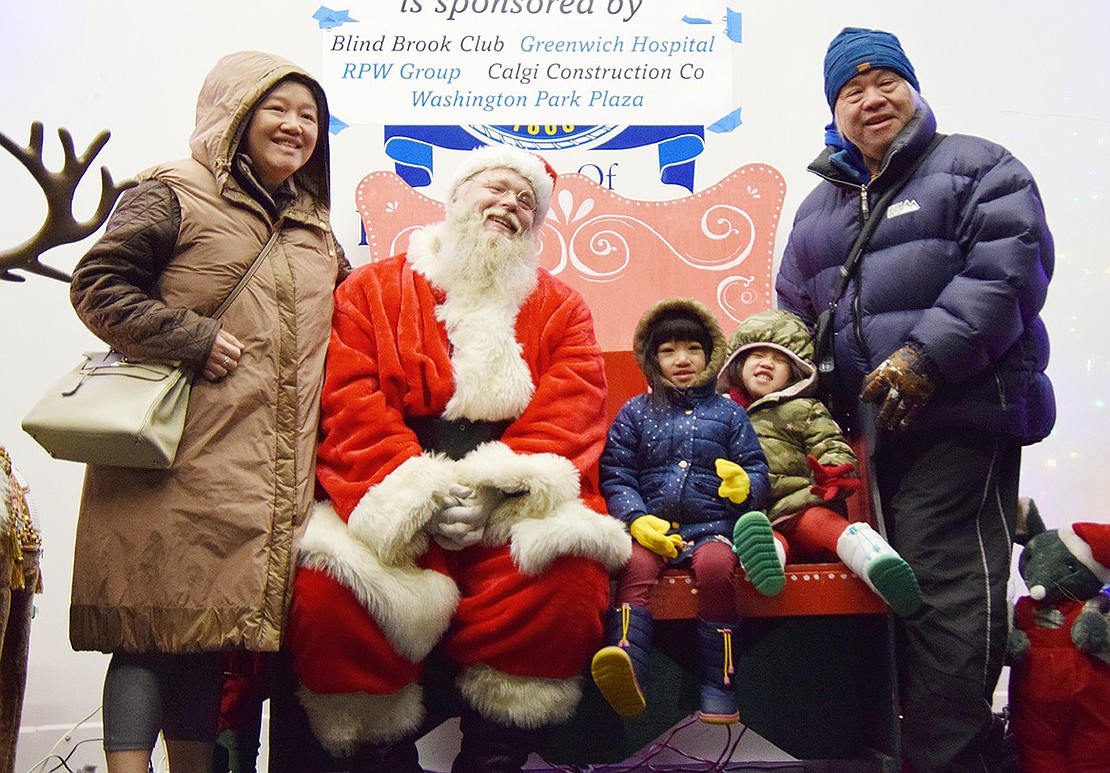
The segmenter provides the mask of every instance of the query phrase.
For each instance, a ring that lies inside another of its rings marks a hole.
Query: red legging
[[[715,538],[700,545],[694,550],[691,567],[698,590],[697,599],[699,618],[717,622],[729,622],[738,618],[733,578],[738,562],[730,543]],[[650,551],[634,541],[631,558],[621,574],[616,595],[617,604],[629,603],[634,606],[647,606],[650,593],[668,562],[665,558]]]
[[[836,552],[838,540],[849,524],[845,517],[832,509],[818,505],[808,508],[788,520],[776,525],[775,536],[786,550],[787,560],[790,561],[794,552],[806,558],[815,557],[823,551]]]

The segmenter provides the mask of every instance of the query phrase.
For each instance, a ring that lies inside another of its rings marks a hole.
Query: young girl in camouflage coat
[[[816,370],[813,364],[813,341],[804,323],[792,313],[774,310],[757,313],[742,322],[729,340],[727,359],[718,378],[718,391],[725,392],[747,410],[769,464],[772,491],[767,513],[788,559],[792,553],[813,556],[816,551],[831,550],[900,616],[911,614],[921,605],[921,595],[912,569],[868,523],[849,523],[844,514],[844,499],[859,487],[855,454],[828,410],[816,396]],[[742,523],[737,528],[737,541],[744,539]]]

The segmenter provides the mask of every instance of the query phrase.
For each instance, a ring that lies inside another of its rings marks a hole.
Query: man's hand
[[[650,514],[641,516],[632,521],[629,527],[630,534],[641,545],[655,554],[668,558],[675,558],[684,546],[684,542],[679,534],[668,534],[671,528],[670,522]]]
[[[810,492],[826,501],[845,498],[860,488],[861,482],[857,477],[850,477],[854,472],[855,466],[850,462],[839,465],[822,465],[813,455],[806,455],[806,462],[813,474],[815,484],[810,488]]]
[[[860,397],[861,402],[881,404],[876,424],[887,430],[904,429],[913,421],[919,411],[933,395],[936,385],[927,370],[925,358],[911,346],[905,344],[866,377]]]
[[[476,491],[466,486],[456,484],[452,486],[438,513],[425,525],[425,529],[440,546],[448,550],[461,550],[477,543],[482,539],[487,519],[503,498],[498,491],[484,489]]]

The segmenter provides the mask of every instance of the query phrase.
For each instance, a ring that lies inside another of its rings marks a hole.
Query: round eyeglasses
[[[538,208],[538,203],[532,191],[527,189],[516,191],[505,180],[491,179],[482,182],[483,187],[491,194],[497,198],[501,198],[508,193],[514,197],[518,206],[522,209],[529,212],[533,212]]]

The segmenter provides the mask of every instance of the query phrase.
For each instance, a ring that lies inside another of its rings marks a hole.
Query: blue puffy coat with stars
[[[600,464],[601,493],[605,496],[610,514],[629,524],[642,515],[650,514],[678,524],[678,532],[691,547],[718,535],[731,541],[734,523],[744,512],[765,507],[770,489],[768,467],[760,442],[744,409],[729,397],[715,393],[715,377],[724,356],[724,339],[714,318],[706,312],[719,346],[715,346],[705,376],[684,390],[667,386],[667,406],[663,409],[654,407],[648,393],[633,397],[621,408],[610,429]],[[750,491],[748,501],[737,505],[717,494],[720,481],[715,469],[716,458],[725,458],[742,466],[750,477]],[[644,319],[650,323],[651,311]]]

